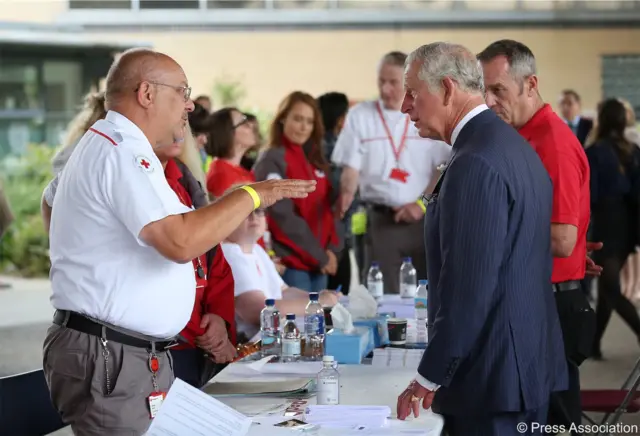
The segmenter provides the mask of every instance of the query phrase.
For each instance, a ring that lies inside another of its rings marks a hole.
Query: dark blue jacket
[[[548,174],[532,147],[511,127],[488,109],[470,120],[462,129],[453,147],[453,159],[442,178],[438,193],[428,205],[425,233],[429,276],[428,314],[429,320],[429,343],[418,369],[422,376],[441,386],[434,399],[434,411],[454,416],[484,415],[511,411],[517,412],[545,407],[551,391],[566,389],[567,377],[562,336],[551,284],[552,262],[550,235],[552,204],[552,185]]]

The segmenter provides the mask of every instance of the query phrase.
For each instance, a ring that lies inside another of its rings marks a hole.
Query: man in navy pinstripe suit
[[[452,436],[504,436],[541,433],[540,426],[545,424],[550,393],[566,388],[567,378],[562,338],[551,285],[552,260],[549,225],[552,209],[552,185],[548,174],[532,147],[510,126],[501,120],[484,104],[482,71],[474,54],[462,46],[445,43],[433,43],[416,49],[407,59],[405,78],[406,95],[402,110],[411,116],[421,136],[443,140],[453,146],[452,157],[429,201],[425,232],[429,277],[429,341],[415,378],[398,398],[398,419],[405,419],[410,413],[419,414],[420,403],[445,416],[445,430]]]

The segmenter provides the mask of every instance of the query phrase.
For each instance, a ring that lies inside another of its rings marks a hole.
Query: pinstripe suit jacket
[[[439,191],[428,206],[425,231],[429,277],[429,343],[419,366],[419,374],[440,386],[434,401],[434,410],[440,413],[457,416],[483,415],[508,411],[522,411],[545,407],[551,391],[566,388],[567,378],[562,337],[551,285],[552,259],[550,243],[550,228],[552,205],[552,185],[548,174],[532,147],[510,126],[502,121],[489,109],[471,119],[461,130],[453,147],[453,158],[438,186]]]

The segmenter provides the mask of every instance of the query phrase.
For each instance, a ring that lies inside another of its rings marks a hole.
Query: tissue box
[[[328,332],[325,337],[325,355],[331,355],[340,364],[360,364],[363,358],[372,351],[374,342],[373,331],[370,327],[355,327],[354,333],[348,334],[338,329],[333,329]]]
[[[386,315],[379,315],[378,317],[369,319],[362,319],[354,320],[353,323],[354,326],[366,327],[372,329],[373,339],[373,347],[378,348],[384,345],[388,345],[389,341],[387,323],[388,316]]]

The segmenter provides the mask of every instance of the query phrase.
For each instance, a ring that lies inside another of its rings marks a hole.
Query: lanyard
[[[377,102],[377,108],[378,114],[382,122],[387,135],[389,141],[392,147],[396,161],[399,162],[401,154],[404,149],[406,144],[406,140],[409,126],[409,119],[407,116],[405,119],[405,126],[400,145],[397,147],[385,118],[381,107],[380,102]]]

